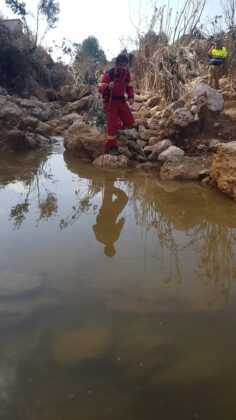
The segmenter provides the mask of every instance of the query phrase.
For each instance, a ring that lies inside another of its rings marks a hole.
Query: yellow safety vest
[[[219,57],[223,59],[227,57],[228,54],[226,49],[227,48],[223,47],[220,49],[213,48],[211,51],[211,56],[214,57]]]

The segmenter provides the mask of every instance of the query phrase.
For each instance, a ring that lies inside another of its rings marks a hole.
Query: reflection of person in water
[[[105,186],[103,202],[98,215],[96,219],[96,223],[93,227],[94,233],[97,240],[105,245],[104,250],[105,255],[112,257],[114,256],[116,252],[114,244],[118,239],[125,222],[125,220],[122,216],[118,221],[116,221],[119,215],[124,208],[127,203],[128,198],[125,192],[118,188],[114,187],[112,183]],[[113,200],[112,198],[114,194],[117,197]]]

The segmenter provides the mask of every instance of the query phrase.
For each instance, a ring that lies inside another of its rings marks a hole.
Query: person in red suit
[[[134,100],[134,90],[130,73],[127,67],[129,62],[127,55],[123,54],[119,54],[116,59],[115,66],[109,70],[105,72],[102,78],[102,81],[99,86],[99,92],[103,95],[104,101],[104,109],[106,116],[106,123],[107,129],[106,134],[105,153],[113,155],[118,155],[116,134],[118,129],[132,128],[134,122],[134,118],[128,104],[132,105]],[[128,103],[127,103],[125,95],[126,93],[128,97]]]

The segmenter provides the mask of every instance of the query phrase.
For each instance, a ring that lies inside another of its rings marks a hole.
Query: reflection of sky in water
[[[8,190],[19,194],[24,193],[28,192],[27,191],[27,189],[24,183],[22,182],[14,182],[16,183],[11,183],[6,186],[6,190]]]
[[[224,276],[224,260],[219,268],[215,260],[212,267],[207,267],[209,257],[214,258],[214,252],[220,253],[224,251],[224,243],[221,243],[221,236],[214,238],[207,244],[207,236],[213,227],[217,231],[217,225],[213,222],[205,222],[206,210],[197,210],[182,206],[182,185],[178,196],[178,184],[167,188],[172,192],[164,194],[159,185],[152,187],[150,180],[151,194],[158,196],[156,204],[147,201],[146,197],[141,196],[146,193],[147,188],[142,189],[144,182],[141,177],[136,185],[134,178],[114,181],[115,186],[126,192],[131,199],[117,219],[124,217],[125,223],[118,239],[114,244],[115,254],[110,262],[104,254],[104,245],[96,241],[93,231],[93,227],[104,197],[105,186],[110,176],[110,172],[97,183],[96,168],[92,174],[93,180],[86,178],[86,165],[81,163],[74,167],[80,172],[82,166],[83,178],[65,169],[65,163],[62,155],[53,155],[40,168],[36,177],[27,185],[20,181],[8,185],[0,194],[4,197],[3,201],[7,207],[16,206],[27,197],[27,210],[18,224],[12,225],[15,216],[10,217],[4,208],[6,217],[2,224],[2,232],[4,239],[1,249],[0,262],[10,268],[21,271],[22,262],[27,261],[27,270],[31,272],[43,270],[53,276],[58,275],[63,278],[68,275],[68,264],[72,274],[78,271],[80,278],[87,277],[90,282],[96,272],[101,277],[103,271],[108,269],[107,276],[111,270],[125,277],[130,270],[141,283],[146,277],[154,281],[156,275],[165,288],[170,283],[178,285],[183,283],[182,300],[189,287],[188,298],[194,301],[196,296],[192,292],[193,287],[200,293],[200,300],[207,301],[204,295],[207,290],[212,293],[211,285],[219,274]],[[192,186],[184,192],[185,196],[192,194],[200,209],[202,205],[201,201],[205,196],[204,189],[198,191],[196,186],[196,198],[191,190]],[[229,283],[235,275],[233,248],[226,264],[233,269],[227,274]],[[227,239],[225,232],[235,234],[234,230],[227,228],[227,217],[221,219],[223,240]],[[195,281],[206,266],[204,285]],[[16,257],[8,261],[6,249],[10,249]],[[18,203],[15,196],[9,195],[11,191],[18,192]],[[164,214],[162,208],[163,204],[169,214]],[[194,232],[198,226],[200,230],[197,237]],[[219,203],[228,201],[220,196]],[[161,197],[159,210],[158,214],[158,197]],[[174,192],[175,196],[173,200],[169,198]],[[170,202],[165,204],[166,196]],[[228,292],[223,289],[222,296]],[[51,212],[44,211],[51,207]],[[230,245],[234,247],[234,239]],[[92,264],[87,263],[91,258]]]
[[[110,418],[132,420],[153,419],[153,411],[168,420],[176,417],[176,413],[182,413],[182,419],[201,418],[212,419],[233,418],[234,400],[230,390],[236,376],[235,343],[235,280],[236,274],[235,251],[235,204],[222,196],[197,184],[166,183],[131,172],[102,171],[88,164],[54,154],[36,170],[31,167],[24,181],[19,170],[0,193],[2,216],[0,220],[0,332],[2,369],[0,366],[0,398],[8,402],[4,415],[7,420],[13,418],[15,408],[19,408],[20,420],[34,417],[48,420],[73,418],[85,420]],[[110,234],[114,241],[115,253],[113,257],[104,254],[104,244],[109,238],[109,229],[104,225],[106,218],[113,217],[115,227],[120,218],[125,218],[117,235]],[[42,287],[19,294],[19,284],[15,273],[25,273],[27,278],[42,277]],[[129,202],[123,207],[104,206],[105,198],[115,187],[125,192]],[[16,279],[16,286],[6,300],[1,295],[1,273],[11,272]],[[100,213],[100,233],[96,238],[93,227],[99,222],[97,218]],[[224,399],[221,384],[228,392]],[[209,415],[205,415],[210,406],[213,410]],[[15,390],[15,381],[21,385]],[[30,178],[30,170],[35,172]]]

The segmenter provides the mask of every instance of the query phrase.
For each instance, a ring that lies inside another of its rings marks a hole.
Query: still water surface
[[[115,172],[96,169],[90,164],[70,158],[58,144],[50,153],[44,151],[32,152],[25,156],[1,157],[0,165],[0,418],[8,420],[187,420],[195,419],[213,420],[230,420],[236,418],[236,248],[236,208],[233,202],[212,190],[194,183],[162,182],[152,173],[138,173],[132,170]]]

